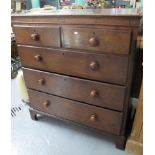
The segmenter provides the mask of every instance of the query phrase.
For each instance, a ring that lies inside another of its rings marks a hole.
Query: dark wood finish
[[[109,25],[120,26],[127,27],[125,26],[135,27],[139,26],[140,20],[139,20],[141,16],[138,10],[128,9],[94,9],[90,10],[86,9],[87,10],[70,10],[64,11],[58,10],[56,13],[55,11],[50,13],[39,13],[34,15],[33,13],[28,13],[18,14],[12,15],[12,17],[11,19],[13,24],[18,23],[25,23],[29,24],[33,23],[40,24],[52,24],[69,25],[67,24],[74,25],[80,25],[78,24],[87,25]]]
[[[16,41],[15,40],[11,40],[11,58],[15,58],[20,55],[18,55],[18,54]]]
[[[98,62],[94,61],[96,62],[92,61],[90,64],[90,68],[93,70],[97,70],[99,67],[99,66]]]
[[[116,139],[116,148],[124,150],[125,149],[126,141],[126,137],[122,136],[120,136],[120,137]]]
[[[54,72],[80,77],[96,80],[119,84],[121,85],[125,85],[126,83],[127,74],[128,62],[128,57],[124,56],[107,55],[99,54],[76,52],[74,51],[70,52],[70,51],[42,48],[38,47],[18,46],[18,49],[22,64],[24,67],[28,67],[38,69]],[[41,55],[42,59],[41,63],[37,61],[33,58],[37,55]],[[91,65],[92,63],[94,64],[95,62],[95,65]]]
[[[89,40],[89,44],[90,46],[95,47],[99,45],[99,40],[95,37],[91,37]]]
[[[35,60],[39,62],[42,61],[42,57],[39,55],[35,55],[34,58],[37,59]]]
[[[97,115],[96,114],[92,114],[90,117],[90,121],[95,122],[97,121]]]
[[[136,51],[135,46],[136,48],[136,42],[138,34],[138,29],[134,29],[133,32],[133,38],[131,42],[131,52],[129,56],[129,61],[128,72],[127,83],[126,85],[128,89],[126,91],[126,97],[124,103],[123,114],[123,118],[122,123],[121,134],[119,135],[123,136],[127,133],[127,129],[126,126],[127,128],[128,117],[129,111],[131,107],[130,100],[131,93],[131,89],[133,74],[133,69],[135,61],[134,60]]]
[[[46,81],[44,81],[46,80],[42,78],[38,80],[38,82],[40,85],[44,85]]]
[[[129,30],[127,31],[123,30],[105,29],[94,28],[80,27],[63,27],[62,30],[62,34],[63,40],[62,44],[64,48],[70,48],[79,49],[88,50],[88,52],[92,52],[97,51],[100,53],[105,53],[124,54],[128,54],[129,52],[131,35],[131,31]]]
[[[31,109],[29,109],[30,115],[32,120],[39,120],[37,118],[37,114]]]
[[[46,101],[42,103],[44,107],[49,107],[50,105],[50,103],[47,99]]]
[[[134,74],[133,78],[132,87],[131,93],[132,97],[137,98],[139,97],[140,90],[143,76],[143,49],[137,49],[135,56],[135,61],[134,70]]]
[[[120,136],[115,134],[109,134],[108,132],[94,128],[92,128],[83,124],[80,124],[76,122],[74,122],[70,120],[59,117],[45,112],[38,110],[35,109],[31,107],[29,108],[32,112],[33,111],[34,114],[37,114],[37,120],[38,120],[43,117],[47,117],[46,116],[51,118],[52,119],[57,119],[57,121],[63,121],[60,123],[64,123],[67,122],[65,123],[70,124],[78,126],[82,128],[90,131],[91,132],[97,132],[95,133],[99,135],[99,136],[104,138],[105,137],[109,138],[115,141],[116,143],[119,138],[120,140]]]
[[[33,100],[31,104],[31,110],[32,120],[37,113],[54,117],[63,120],[77,123],[90,128],[91,129],[104,132],[111,137],[115,138],[117,147],[123,149],[126,141],[126,136],[127,118],[130,106],[129,102],[133,72],[136,42],[138,34],[138,29],[141,17],[137,11],[132,9],[114,9],[96,10],[59,10],[53,13],[40,13],[37,15],[27,13],[12,15],[12,25],[15,31],[15,34],[18,39],[18,47],[20,56],[23,66],[28,68],[24,70],[24,76],[27,87],[28,87],[37,91],[28,90],[33,92],[30,96]],[[31,70],[32,68],[37,70]],[[49,93],[48,95],[43,93]]]
[[[98,96],[99,94],[99,92],[98,91],[93,89],[92,91],[91,89],[90,96],[90,97],[94,98]]]
[[[35,32],[36,33],[32,33],[30,36],[32,40],[37,41],[40,39],[40,35],[39,34]]]
[[[88,80],[84,80],[67,76],[63,76],[58,74],[56,74],[40,71],[29,69],[23,68],[24,73],[24,77],[26,84],[27,87],[33,89],[52,94],[75,100],[84,102],[103,107],[105,107],[113,109],[120,111],[123,109],[123,105],[125,96],[125,90],[126,88],[122,86],[118,86],[105,83],[97,82]],[[44,79],[44,83],[45,84],[41,85],[37,81],[42,79]]]
[[[19,34],[17,35],[16,36],[16,42],[19,44],[24,44],[40,46],[58,47],[60,47],[60,30],[59,26],[40,26],[32,25],[34,26],[22,25],[14,25],[13,30],[15,34]]]
[[[58,117],[61,117],[70,120],[95,128],[112,133],[118,135],[120,131],[121,121],[122,117],[122,113],[108,110],[102,108],[98,108],[94,106],[92,106],[78,102],[70,100],[39,92],[38,91],[28,90],[29,95],[30,99],[31,107],[33,107],[33,108],[50,114],[55,115]],[[50,104],[48,107],[46,107],[42,104],[47,101],[51,103]]]

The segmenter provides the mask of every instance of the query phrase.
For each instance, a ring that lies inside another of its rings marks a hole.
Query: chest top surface
[[[32,24],[36,23],[43,24],[59,24],[63,25],[67,24],[72,25],[80,24],[93,25],[107,25],[126,26],[139,26],[142,15],[141,15],[139,10],[137,9],[88,9],[78,10],[74,9],[76,10],[40,10],[40,11],[20,13],[12,14],[12,23],[25,23]]]
[[[66,10],[42,10],[31,12],[33,11],[29,11],[21,13],[15,13],[11,15],[14,16],[91,16],[89,15],[94,16],[141,16],[141,14],[139,10],[137,9],[82,9],[84,10],[78,9],[72,9],[74,10],[68,9],[69,10],[64,9]]]

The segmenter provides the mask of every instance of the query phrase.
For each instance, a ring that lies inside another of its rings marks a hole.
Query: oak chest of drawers
[[[110,9],[108,10],[69,10],[65,12],[60,10],[55,13],[47,13],[33,14],[29,13],[12,15],[12,24],[18,46],[18,50],[23,68],[25,82],[27,87],[30,100],[30,113],[32,119],[36,119],[38,114],[46,115],[63,120],[77,123],[100,132],[112,136],[116,142],[116,146],[119,148],[123,148],[125,144],[125,139],[127,119],[129,107],[129,101],[132,78],[132,74],[135,51],[136,41],[140,19],[140,15],[133,10],[126,11],[124,10]]]

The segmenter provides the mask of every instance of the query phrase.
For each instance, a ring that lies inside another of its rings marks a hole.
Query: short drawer
[[[119,135],[121,126],[122,117],[122,113],[105,109],[104,108],[100,108],[93,106],[70,100],[51,95],[46,94],[39,92],[31,90],[28,90],[30,101],[31,107],[35,109],[52,115],[78,123],[94,128],[101,130],[118,135]]]
[[[48,71],[58,73],[80,77],[95,80],[103,81],[111,83],[119,84],[124,85],[126,84],[127,73],[128,67],[128,57],[124,56],[118,56],[110,55],[87,53],[73,52],[62,50],[57,50],[46,48],[34,47],[30,47],[18,46],[18,49],[22,64],[22,66],[26,67],[31,68]]]
[[[18,25],[14,25],[13,29],[16,36],[16,40],[18,44],[23,44],[39,46],[59,47],[60,47],[60,28],[57,26],[36,26]]]
[[[24,73],[24,77],[26,84],[27,87],[30,88],[48,93],[79,101],[103,107],[105,107],[116,110],[121,111],[122,112],[125,95],[125,88],[126,87],[109,84],[98,82],[87,80],[66,76],[40,71],[29,69],[23,68]]]
[[[129,54],[131,35],[131,31],[129,30],[115,30],[111,29],[93,28],[87,28],[71,27],[64,26],[62,29],[62,36],[63,40],[62,43],[64,48],[80,49],[87,50],[89,50],[86,52],[92,52],[105,53],[124,54]]]

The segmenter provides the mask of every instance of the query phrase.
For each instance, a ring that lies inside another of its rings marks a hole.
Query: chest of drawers
[[[12,15],[12,24],[18,46],[18,50],[23,68],[25,82],[27,87],[30,100],[30,113],[32,119],[37,119],[37,114],[47,115],[59,119],[80,124],[86,127],[112,137],[116,142],[116,146],[119,148],[123,148],[125,144],[126,134],[127,118],[130,105],[129,101],[132,78],[132,74],[135,51],[137,34],[140,20],[140,16],[134,10],[126,11],[122,11],[115,9],[93,11],[91,10],[57,11],[57,13],[42,13],[34,15],[32,13]]]

